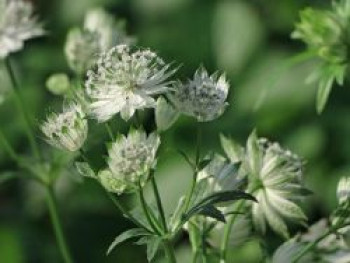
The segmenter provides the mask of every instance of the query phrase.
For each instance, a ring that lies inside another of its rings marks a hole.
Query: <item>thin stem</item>
[[[145,200],[142,187],[141,188],[141,184],[139,187],[139,197],[143,211],[145,215],[148,222],[154,231],[157,235],[161,236],[162,234],[159,228],[151,217],[149,210],[149,208]]]
[[[8,141],[7,139],[1,130],[0,131],[0,142],[3,146],[5,150],[12,159],[17,162],[20,162],[19,157],[11,145]]]
[[[170,242],[171,241],[165,240],[164,239],[163,243],[165,254],[168,259],[168,262],[171,263],[176,263],[176,259],[173,247]]]
[[[186,202],[184,206],[184,211],[186,212],[189,207],[195,188],[197,181],[198,167],[200,159],[200,153],[202,137],[202,133],[200,127],[200,126],[198,123],[197,130],[197,142],[196,149],[195,166],[193,170],[193,173],[191,185],[188,193],[186,198]]]
[[[202,257],[202,263],[207,263],[207,252],[205,240],[206,223],[207,222],[203,221],[201,235],[201,241]]]
[[[168,232],[168,228],[167,225],[164,211],[160,196],[157,185],[154,175],[154,174],[152,171],[151,177],[151,181],[154,193],[156,200],[157,205],[161,218],[163,226],[163,228],[166,233]]]
[[[19,88],[14,72],[12,68],[11,63],[9,58],[7,58],[6,61],[6,66],[12,83],[14,94],[15,103],[22,117],[24,124],[25,131],[27,136],[33,153],[35,157],[39,160],[41,159],[41,156],[34,134],[33,134],[31,125],[30,118],[26,109],[24,109],[24,105],[23,100],[20,93]]]
[[[191,262],[193,263],[197,263],[198,253],[198,251],[196,250],[194,251],[193,252],[192,258]]]
[[[59,218],[57,210],[57,206],[55,198],[53,189],[51,186],[47,186],[47,202],[50,214],[51,219],[55,234],[59,249],[62,255],[62,257],[65,263],[72,263],[73,261],[67,246],[62,228]]]
[[[108,125],[110,124],[106,122],[105,125],[107,132],[112,142],[113,140],[114,142],[115,137],[114,139],[113,131],[110,125]]]
[[[104,191],[108,194],[107,195],[115,206],[120,210],[123,215],[131,221],[137,226],[144,229],[150,233],[152,233],[152,231],[145,226],[136,219],[129,211],[125,209],[119,201],[119,200],[114,197],[109,191]]]
[[[226,224],[224,234],[222,241],[220,252],[220,262],[226,262],[227,254],[227,248],[229,241],[230,234],[234,223],[238,215],[239,214],[233,214],[228,223]],[[244,200],[242,200],[237,206],[237,210],[238,212],[242,209],[244,204]]]

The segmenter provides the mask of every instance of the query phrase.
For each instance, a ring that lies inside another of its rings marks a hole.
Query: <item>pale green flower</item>
[[[181,83],[179,82],[175,84],[173,92],[169,94],[169,98],[175,106],[178,111],[186,115],[191,116],[202,122],[206,122],[211,121],[219,117],[224,111],[227,105],[228,105],[226,101],[229,88],[229,84],[224,75],[218,76],[217,73],[210,76],[204,68],[200,68],[194,73],[194,78],[186,83]]]
[[[33,15],[33,10],[32,6],[29,1],[15,0],[0,0],[0,59],[6,58],[9,54],[17,51],[23,48],[24,42],[27,40],[44,34],[44,30],[42,29],[41,25],[38,24],[37,20]]]
[[[258,139],[254,131],[248,139],[247,144],[245,149],[234,143],[230,145],[223,145],[224,150],[230,159],[240,160],[242,163],[240,172],[247,175],[248,183],[248,192],[254,195],[259,202],[252,204],[252,214],[254,225],[260,232],[265,233],[267,223],[276,232],[284,237],[288,238],[288,230],[284,218],[301,223],[305,223],[306,217],[301,209],[296,203],[296,201],[302,199],[305,194],[305,190],[302,186],[302,162],[299,157],[287,150],[282,149],[279,144],[270,142],[265,139]],[[228,139],[222,137],[222,142],[228,143]]]
[[[119,136],[115,142],[110,147],[108,151],[108,169],[98,174],[98,176],[103,186],[109,191],[120,194],[124,192],[129,192],[136,191],[140,186],[144,186],[148,179],[149,179],[150,171],[156,165],[156,153],[160,143],[160,139],[158,135],[154,133],[147,135],[143,130],[131,130],[127,137],[123,135]]]
[[[80,105],[72,103],[64,108],[62,113],[59,114],[53,113],[49,116],[45,122],[41,125],[41,129],[46,138],[46,141],[53,146],[63,150],[72,151],[76,151],[80,149],[84,143],[87,137],[88,131],[88,126],[86,118],[84,113]]]
[[[156,54],[148,49],[132,51],[130,47],[126,45],[119,45],[104,53],[100,57],[94,70],[88,71],[88,78],[85,84],[87,93],[91,101],[90,107],[91,115],[100,122],[107,121],[119,112],[124,120],[130,119],[134,114],[136,110],[156,107],[156,101],[154,96],[168,91],[168,86],[170,82],[166,80],[174,73],[174,70],[168,71],[170,65],[165,64]]]
[[[69,31],[66,42],[65,48],[65,52],[69,66],[79,74],[84,74],[88,69],[92,67],[98,58],[98,55],[102,52],[106,51],[115,45],[120,44],[129,44],[133,42],[132,38],[128,37],[122,24],[117,22],[113,17],[100,8],[96,8],[88,11],[85,17],[83,29],[74,28]]]

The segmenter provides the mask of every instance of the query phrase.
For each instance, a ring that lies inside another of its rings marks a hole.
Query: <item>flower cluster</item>
[[[148,179],[150,174],[150,170],[156,165],[156,153],[160,143],[159,137],[154,133],[147,136],[145,132],[141,130],[131,130],[127,137],[120,135],[117,139],[110,147],[108,153],[108,169],[104,170],[98,174],[99,179],[101,183],[108,191],[120,194],[124,192],[130,192],[137,191],[139,188],[144,186]]]
[[[118,45],[109,50],[108,52],[102,53],[94,70],[88,71],[88,78],[86,82],[86,91],[91,101],[90,109],[92,116],[100,122],[107,121],[119,112],[124,120],[130,119],[134,114],[136,110],[156,107],[156,101],[153,96],[167,92],[169,83],[167,80],[174,72],[174,70],[168,71],[170,66],[166,64],[153,52],[148,49],[131,51],[133,50],[127,45]]]
[[[63,112],[59,114],[53,113],[48,117],[46,121],[42,124],[41,129],[46,138],[47,142],[53,146],[63,150],[72,151],[76,151],[80,149],[84,143],[87,137],[88,130],[88,126],[85,114],[82,109],[80,105],[76,104],[71,104],[68,106],[64,107]]]
[[[210,76],[204,68],[200,68],[194,75],[193,79],[184,84],[179,82],[175,84],[174,91],[169,96],[169,98],[179,112],[195,118],[201,122],[205,122],[214,120],[222,114],[227,105],[226,100],[228,93],[229,85],[224,75],[218,76],[218,74],[214,74]]]
[[[24,42],[25,41],[32,38],[43,35],[44,31],[38,23],[36,19],[33,15],[32,5],[28,2],[20,0],[0,0],[0,59],[6,58],[9,54],[17,51],[23,48]]]

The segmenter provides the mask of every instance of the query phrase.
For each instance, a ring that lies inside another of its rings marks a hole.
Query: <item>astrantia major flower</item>
[[[108,169],[105,170],[98,175],[100,181],[107,190],[113,192],[120,194],[124,192],[132,192],[137,190],[140,186],[144,186],[148,179],[150,174],[150,170],[156,165],[156,153],[160,143],[160,139],[158,135],[154,133],[147,135],[143,130],[131,130],[127,136],[121,135],[117,139],[110,147],[108,151]]]
[[[33,15],[33,10],[32,6],[29,2],[20,0],[0,0],[0,59],[7,57],[11,53],[15,52],[23,48],[24,41],[44,34],[42,27],[38,24],[36,19]]]
[[[302,162],[299,157],[287,150],[282,149],[279,144],[270,142],[265,139],[258,139],[254,131],[248,139],[246,149],[238,148],[235,143],[234,147],[224,146],[227,156],[233,155],[232,158],[240,158],[242,163],[241,168],[243,173],[248,175],[248,192],[251,192],[259,202],[252,204],[252,215],[254,224],[257,229],[264,233],[268,223],[273,230],[284,237],[288,237],[288,230],[283,218],[295,221],[303,224],[306,218],[302,210],[295,202],[303,197],[305,190],[302,186]],[[227,143],[229,140],[221,140]]]
[[[113,17],[105,12],[103,9],[98,8],[90,10],[86,15],[83,28],[74,28],[69,31],[66,42],[65,48],[65,52],[70,68],[80,74],[84,74],[95,62],[98,57],[99,53],[106,51],[115,45],[120,44],[129,44],[132,42],[132,38],[128,37],[125,32],[123,25],[121,23],[117,23]]]
[[[169,96],[169,98],[180,113],[196,118],[199,122],[205,122],[213,120],[219,117],[224,111],[227,105],[226,100],[228,94],[229,86],[225,76],[223,75],[214,74],[210,76],[204,68],[200,68],[194,73],[194,78],[186,83],[181,83],[179,82],[175,84],[174,91]]]
[[[130,119],[136,110],[155,107],[156,103],[154,96],[168,91],[169,81],[166,80],[175,72],[172,70],[168,71],[170,65],[165,64],[156,54],[148,49],[132,51],[130,47],[126,45],[119,45],[104,53],[100,57],[94,70],[88,71],[88,78],[86,82],[86,88],[87,94],[91,101],[90,107],[91,115],[100,122],[106,121],[119,112],[124,120]]]
[[[85,115],[80,105],[76,104],[70,104],[64,108],[62,113],[58,114],[52,113],[42,125],[41,129],[44,134],[46,138],[47,142],[53,146],[63,150],[72,151],[76,151],[80,149],[87,138],[88,128],[87,119],[86,121]]]
[[[339,182],[338,184],[337,191],[337,197],[340,204],[345,202],[350,201],[350,177],[342,177]]]

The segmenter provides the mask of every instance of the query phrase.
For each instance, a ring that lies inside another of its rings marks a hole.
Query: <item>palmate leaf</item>
[[[145,230],[141,228],[134,228],[124,232],[115,238],[115,239],[111,244],[108,249],[106,254],[109,255],[114,248],[121,243],[131,238],[141,236],[147,236],[151,234]]]
[[[224,191],[215,193],[206,197],[200,201],[189,210],[183,217],[183,221],[187,221],[193,216],[199,214],[211,217],[223,222],[225,222],[224,215],[214,206],[224,202],[234,201],[243,199],[252,201],[256,201],[255,197],[249,194],[242,191],[236,190],[231,191]]]

